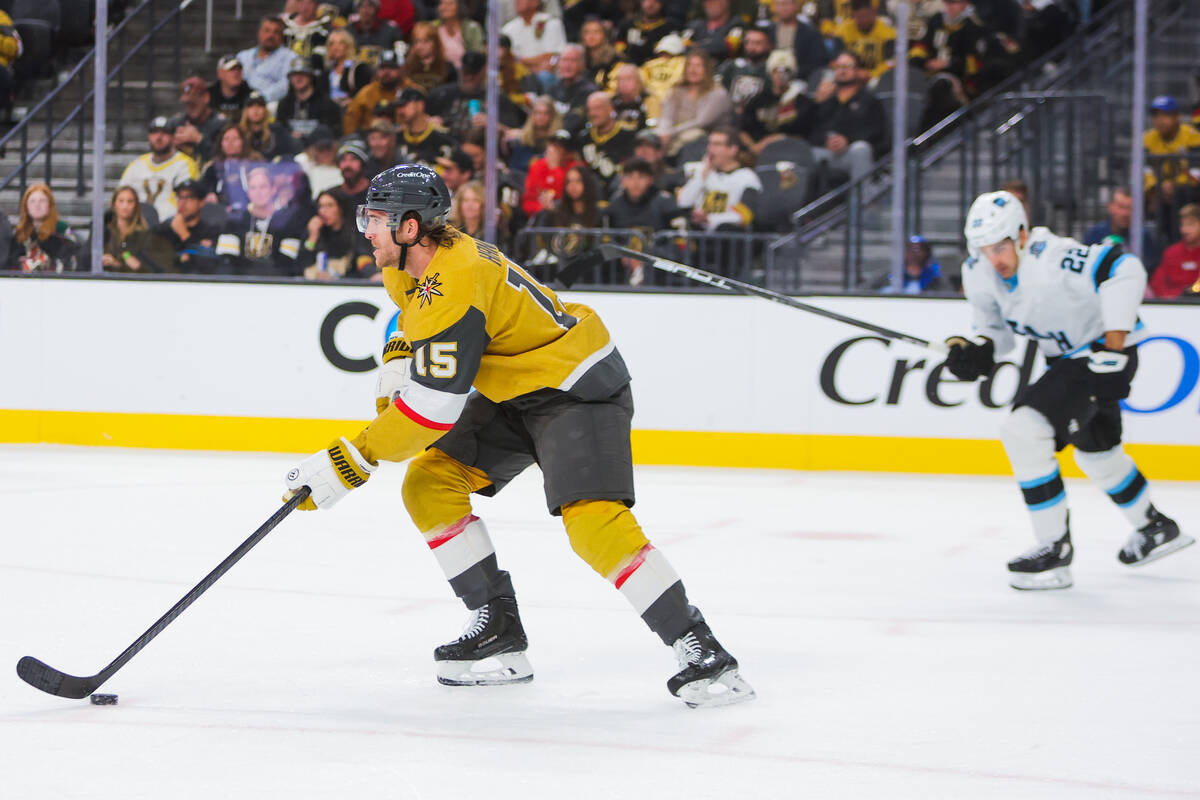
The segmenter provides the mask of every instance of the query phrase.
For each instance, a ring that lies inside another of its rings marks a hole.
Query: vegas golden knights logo
[[[711,214],[723,212],[727,209],[728,199],[728,195],[726,192],[710,191],[705,194],[702,207],[703,211],[707,214]]]
[[[249,258],[266,258],[272,255],[274,240],[273,235],[265,232],[250,231],[244,236],[243,253],[244,257]]]
[[[158,197],[162,194],[167,185],[165,180],[161,178],[147,178],[143,180],[143,192],[146,199],[146,203],[150,205],[155,205]]]

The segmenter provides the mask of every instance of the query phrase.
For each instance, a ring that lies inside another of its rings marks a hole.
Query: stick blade
[[[49,694],[70,699],[81,699],[88,696],[99,686],[99,682],[92,679],[82,678],[66,674],[51,667],[38,659],[27,656],[20,659],[17,665],[17,673],[20,678],[33,687]]]

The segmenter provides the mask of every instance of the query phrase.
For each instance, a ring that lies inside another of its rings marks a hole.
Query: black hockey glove
[[[1127,369],[1129,358],[1125,353],[1107,350],[1102,350],[1091,353],[1087,361],[1089,392],[1098,401],[1111,401],[1123,399],[1129,396],[1132,376]]]
[[[945,340],[950,349],[945,361],[947,367],[954,376],[962,380],[973,381],[984,375],[989,374],[994,366],[994,343],[990,338],[982,337],[974,341],[957,336]]]

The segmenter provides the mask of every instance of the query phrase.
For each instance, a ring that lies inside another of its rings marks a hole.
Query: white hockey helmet
[[[1006,239],[1011,239],[1019,249],[1020,243],[1019,233],[1023,229],[1028,230],[1028,223],[1023,203],[1011,193],[1004,190],[981,194],[972,204],[967,215],[964,231],[970,249],[977,250],[982,247],[999,243]]]

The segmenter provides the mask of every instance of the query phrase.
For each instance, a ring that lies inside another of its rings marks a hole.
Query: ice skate
[[[1023,590],[1044,590],[1069,588],[1073,583],[1069,568],[1074,554],[1069,531],[1055,542],[1036,546],[1009,562],[1010,584],[1013,588]]]
[[[1151,506],[1148,512],[1149,523],[1134,532],[1118,554],[1118,560],[1129,566],[1139,566],[1156,560],[1194,543],[1196,539],[1180,533],[1178,524]]]
[[[437,678],[440,684],[458,686],[491,685],[530,682],[533,677],[533,670],[525,654],[527,639],[520,620],[515,597],[502,596],[493,599],[474,611],[462,635],[454,641],[436,648],[433,655],[437,664]]]
[[[701,622],[693,627],[672,645],[682,670],[668,680],[668,689],[672,694],[681,698],[691,708],[727,705],[752,699],[756,696],[753,688],[740,677],[737,660],[719,644],[706,623]]]

